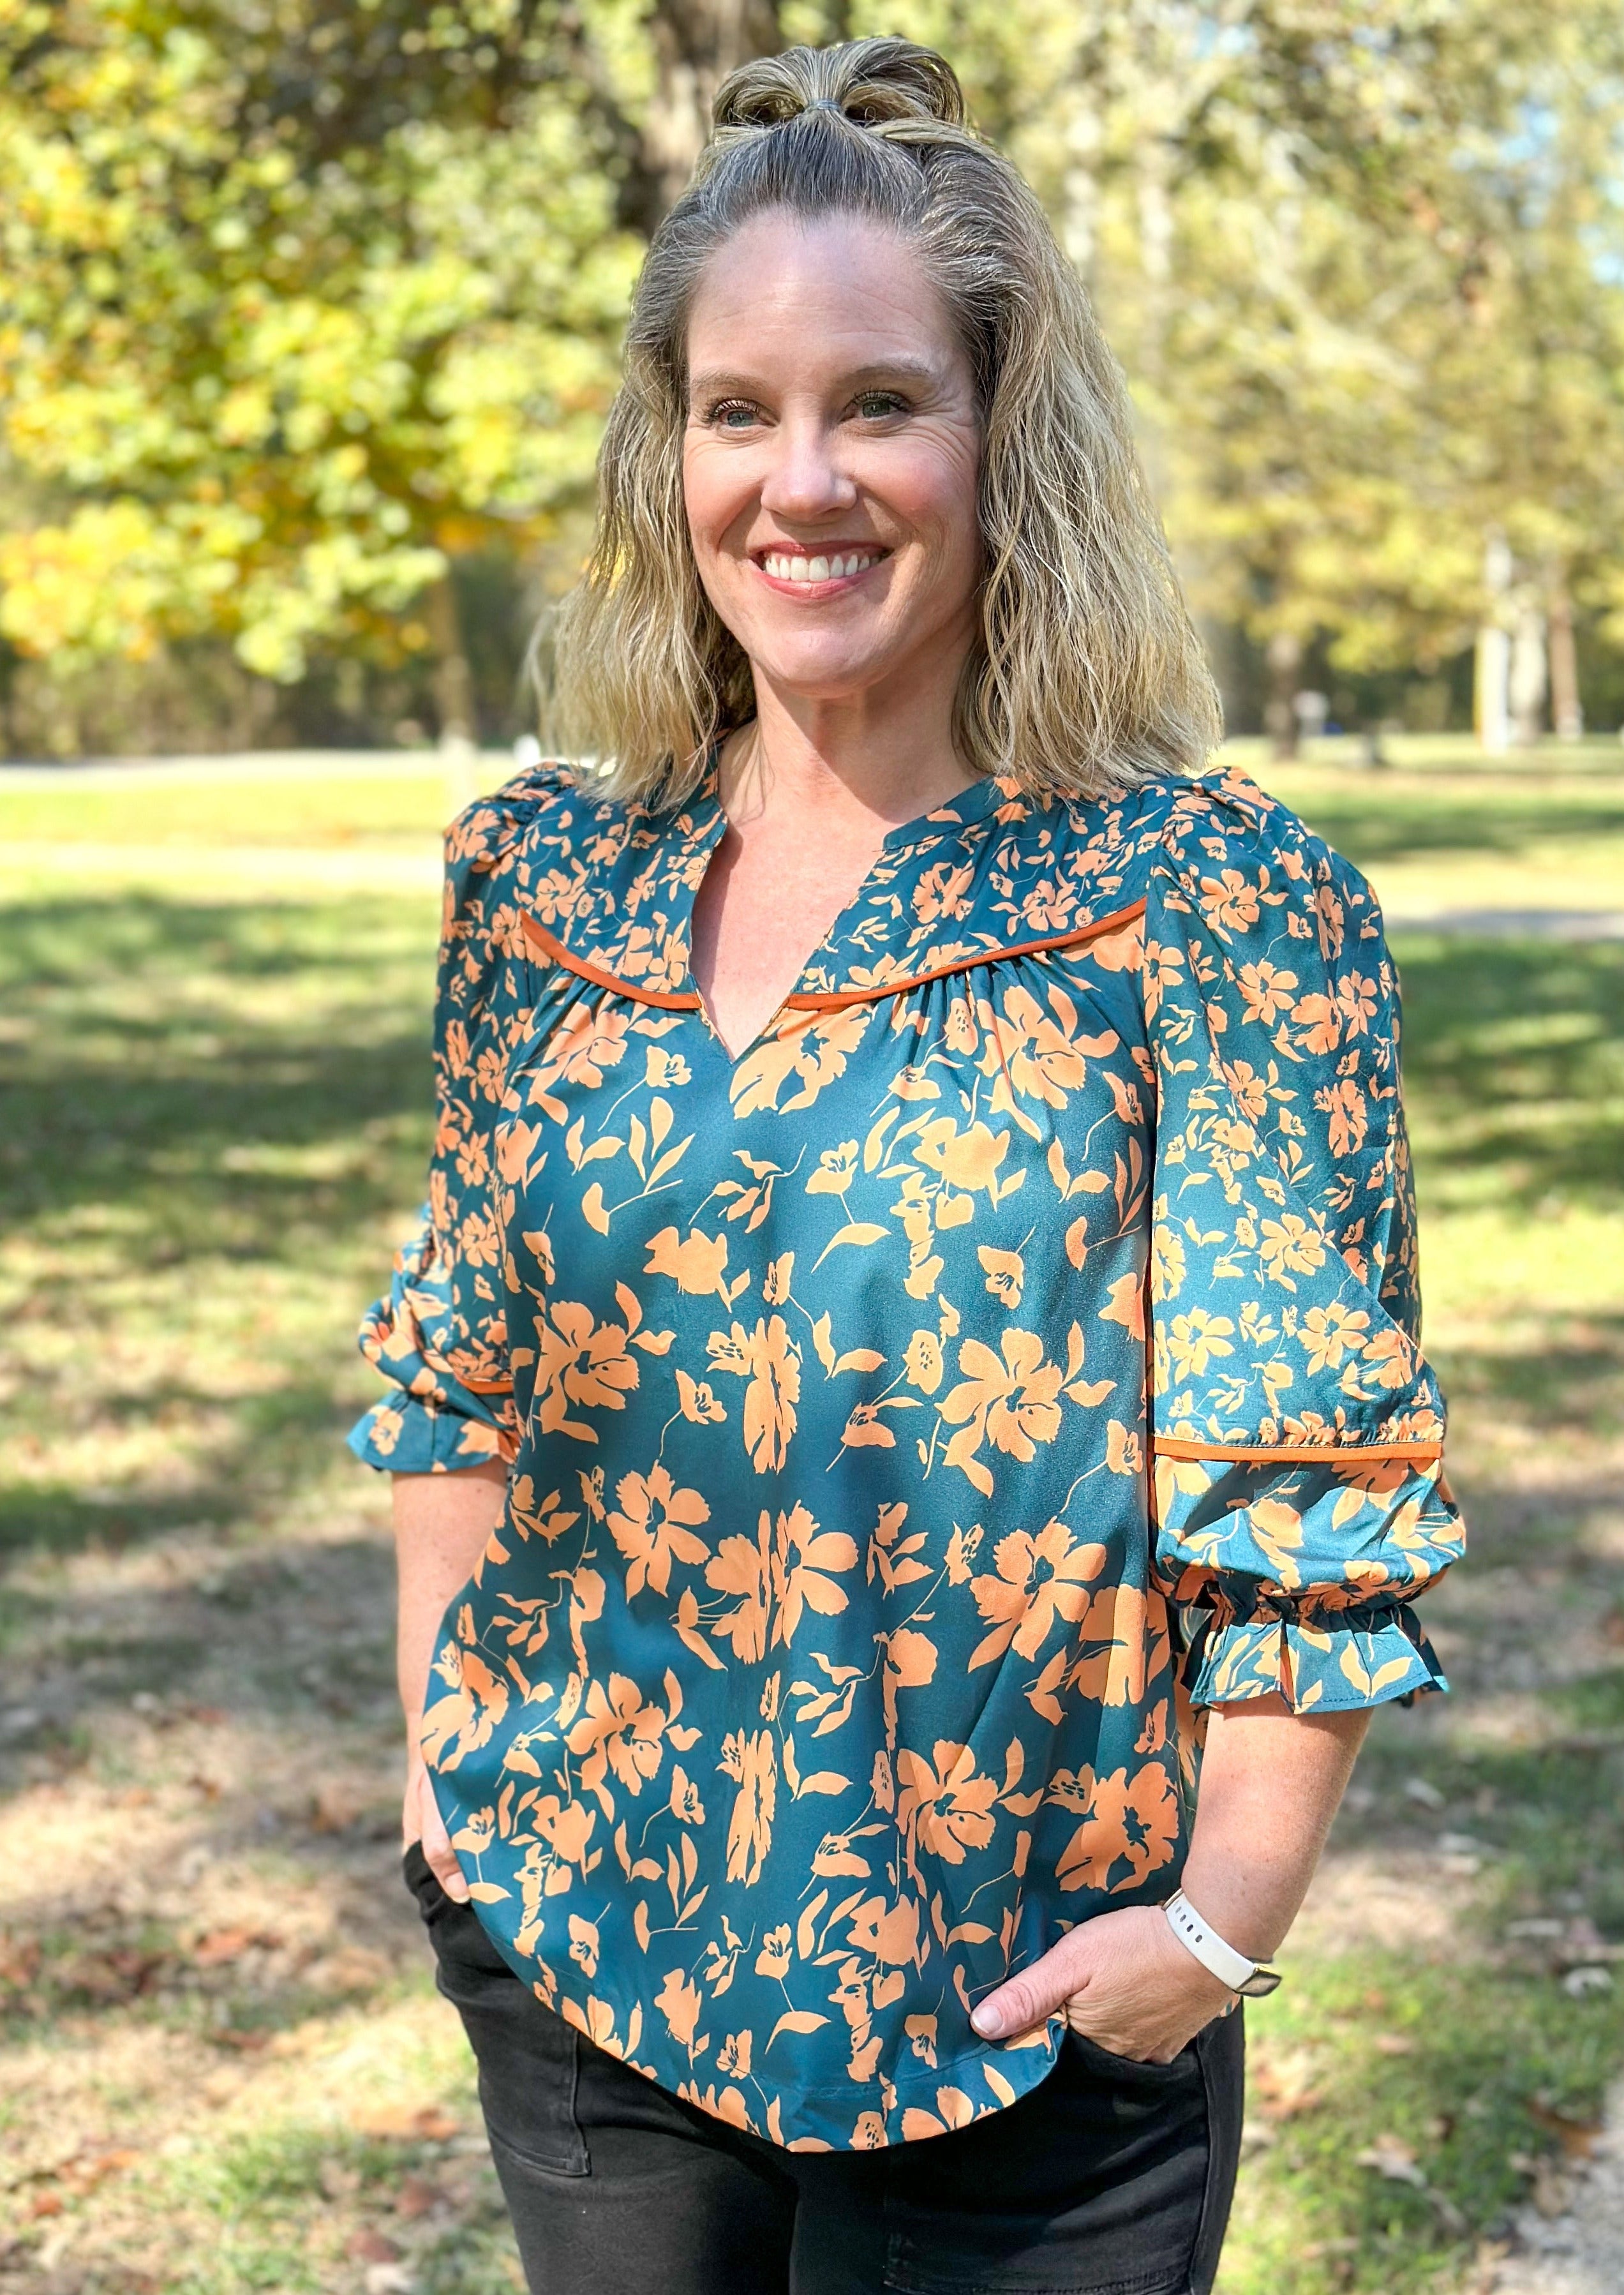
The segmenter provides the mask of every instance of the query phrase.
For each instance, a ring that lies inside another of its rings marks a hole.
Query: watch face
[[[1238,1988],[1239,1993],[1247,1997],[1262,1997],[1273,1993],[1280,1985],[1283,1980],[1280,1972],[1259,1967],[1250,1978]]]

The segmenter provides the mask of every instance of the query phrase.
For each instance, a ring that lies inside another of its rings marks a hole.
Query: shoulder
[[[530,847],[567,840],[578,819],[592,809],[592,801],[579,788],[570,767],[560,762],[548,760],[524,772],[497,789],[476,799],[454,817],[445,833],[445,856],[448,873],[469,878],[509,870]]]
[[[1138,907],[1193,909],[1207,922],[1233,926],[1243,909],[1301,913],[1318,905],[1365,919],[1377,917],[1375,898],[1362,876],[1284,804],[1236,768],[1215,765],[1204,772],[1157,777],[1100,796],[1033,797],[1004,781],[987,825],[992,833],[989,889],[1011,913],[1009,929],[1016,937],[1062,928],[1074,911],[1081,919]]]
[[[1374,892],[1359,870],[1306,824],[1296,813],[1236,768],[1214,768],[1204,775],[1155,784],[1161,833],[1156,870],[1165,882],[1170,906],[1190,906],[1220,938],[1259,927],[1304,935],[1310,918],[1323,943],[1381,935],[1380,913]]]

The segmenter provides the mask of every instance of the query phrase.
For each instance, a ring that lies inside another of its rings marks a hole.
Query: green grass
[[[395,1756],[382,1491],[346,1463],[339,1439],[371,1383],[349,1335],[421,1181],[435,909],[431,894],[278,891],[232,869],[232,845],[428,852],[446,797],[437,760],[252,780],[248,770],[0,788],[0,845],[26,845],[1,925],[0,1635],[9,1670],[1,1705],[37,1718],[0,1736],[2,2155],[22,2176],[60,2153],[63,2122],[139,2148],[142,2162],[82,2191],[61,2177],[61,2215],[18,2213],[14,2229],[45,2283],[62,2226],[85,2287],[202,2295],[360,2285],[366,2229],[385,2224],[423,2295],[478,2295],[517,2284],[489,2171],[474,2154],[357,2134],[355,2100],[410,2090],[475,2126],[461,2040],[430,1995],[409,1911],[395,1908],[387,1829]],[[1430,1340],[1453,1401],[1452,1473],[1469,1504],[1473,1558],[1428,1604],[1457,1696],[1379,1717],[1315,1912],[1287,1948],[1288,1987],[1252,2017],[1257,2123],[1222,2282],[1224,2295],[1444,2295],[1554,2145],[1550,2114],[1590,2115],[1624,2062],[1624,1988],[1571,1997],[1550,1943],[1507,1934],[1529,1918],[1624,1925],[1624,944],[1399,932]],[[1624,909],[1624,760],[1614,744],[1488,764],[1450,742],[1404,745],[1387,775],[1322,758],[1264,774],[1362,866],[1445,904],[1544,907],[1572,895]],[[284,1962],[194,1967],[195,1932],[241,1919],[283,1934]],[[319,1959],[360,1930],[388,1965],[360,1995],[323,1993]],[[163,1963],[139,1996],[98,1998],[82,1984],[121,1951]],[[206,887],[155,874],[151,847],[191,842],[218,855]],[[360,1818],[331,1825],[307,1813],[316,1776],[353,1776]],[[30,1937],[43,1948],[45,2022],[3,1972]],[[75,875],[73,846],[138,845],[128,874]],[[1424,2190],[1359,2163],[1384,2138],[1410,2147]],[[432,2215],[402,2216],[403,2177],[445,2185]],[[1469,1835],[1475,1872],[1438,1842]],[[223,2048],[217,2026],[268,2046]]]

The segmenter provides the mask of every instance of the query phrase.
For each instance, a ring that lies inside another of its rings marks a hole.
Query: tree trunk
[[[1564,583],[1559,581],[1553,584],[1547,602],[1547,623],[1550,682],[1554,730],[1558,739],[1569,741],[1582,738],[1584,721],[1579,683],[1571,601]]]
[[[1519,598],[1512,632],[1508,690],[1517,743],[1523,747],[1534,747],[1542,738],[1545,727],[1545,706],[1548,687],[1545,619],[1536,597],[1530,592]]]
[[[430,587],[426,602],[426,616],[436,657],[432,683],[440,746],[445,750],[470,749],[477,746],[477,730],[471,673],[465,650],[453,583],[449,571]]]
[[[1266,656],[1269,677],[1269,691],[1265,711],[1265,728],[1271,740],[1273,756],[1279,761],[1295,758],[1299,748],[1299,723],[1294,706],[1302,652],[1302,641],[1293,633],[1277,631],[1269,641]]]
[[[774,0],[665,0],[647,19],[659,78],[641,135],[643,159],[664,209],[669,208],[686,185],[710,127],[712,103],[722,81],[742,62],[779,51],[785,44]]]
[[[1474,720],[1480,745],[1487,754],[1505,754],[1510,747],[1509,677],[1512,644],[1502,617],[1513,572],[1511,554],[1504,535],[1492,529],[1486,539],[1484,570],[1486,611],[1477,633],[1474,669]]]

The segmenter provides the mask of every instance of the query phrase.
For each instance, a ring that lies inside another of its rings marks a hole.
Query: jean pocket
[[[525,2168],[575,2176],[588,2174],[591,2163],[575,2111],[579,2043],[575,2030],[543,2004],[488,1938],[472,1904],[457,1904],[441,1892],[440,1905],[424,1912],[437,1955],[438,1989],[458,2011],[477,2062],[480,2103],[494,2148]]]
[[[1202,2072],[1195,2038],[1167,2063],[1134,2059],[1113,2052],[1085,2034],[1069,2030],[1063,2047],[1072,2050],[1081,2069],[1090,2078],[1106,2077],[1117,2085],[1142,2092],[1150,2088],[1186,2085],[1201,2081]]]
[[[420,1839],[408,1843],[403,1851],[402,1866],[403,1880],[426,1917],[441,1901],[447,1901],[445,1891],[428,1860]]]

